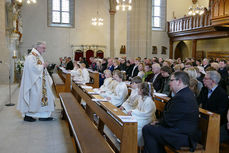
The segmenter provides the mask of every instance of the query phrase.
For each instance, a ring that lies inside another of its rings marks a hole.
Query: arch
[[[82,57],[83,59],[83,51],[79,50],[76,50],[74,53],[74,59],[75,61],[79,61],[79,58]]]
[[[182,41],[178,43],[175,49],[175,53],[174,57],[175,59],[179,58],[183,59],[189,56],[188,48],[186,44]]]
[[[104,57],[104,52],[102,50],[98,50],[96,53],[96,57],[103,59]]]
[[[89,59],[90,57],[94,57],[94,51],[92,50],[87,50],[86,53],[86,60],[90,66],[91,63]]]

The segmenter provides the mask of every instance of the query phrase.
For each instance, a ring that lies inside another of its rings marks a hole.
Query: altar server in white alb
[[[129,111],[129,115],[131,115],[137,120],[138,124],[138,146],[140,146],[140,147],[144,145],[142,134],[142,129],[144,126],[145,125],[151,123],[151,122],[156,120],[156,116],[155,114],[156,110],[156,106],[153,100],[152,99],[150,88],[148,83],[141,83],[139,86],[139,92],[138,105],[135,109],[130,112]]]
[[[124,101],[125,101],[128,94],[128,90],[125,82],[124,82],[126,77],[124,72],[118,71],[120,70],[115,70],[113,73],[113,77],[118,83],[114,91],[114,93],[106,92],[106,96],[107,100],[108,100],[114,105],[118,107],[121,106]]]
[[[54,111],[54,96],[51,89],[52,84],[52,80],[46,68],[47,67],[47,63],[46,63],[41,55],[46,51],[46,43],[44,42],[37,42],[31,52],[26,58],[25,60],[23,73],[22,77],[20,90],[18,103],[17,108],[22,114],[23,118],[24,116],[24,121],[35,122],[37,117],[41,121],[49,121],[53,120],[50,113]]]

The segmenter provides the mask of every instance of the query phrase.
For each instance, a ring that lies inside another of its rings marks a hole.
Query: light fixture
[[[103,18],[99,17],[94,17],[94,19],[93,17],[91,21],[93,26],[103,26],[104,25],[103,20],[104,22]],[[98,15],[97,14],[97,16],[98,16]]]
[[[97,13],[96,17],[93,17],[91,20],[91,24],[94,26],[102,26],[104,25],[103,21],[105,20],[101,17],[100,17],[98,9],[99,11],[99,5],[98,5],[99,3],[100,5],[99,0],[97,0]]]
[[[29,4],[34,3],[34,4],[38,1],[36,0],[28,0],[26,1],[28,5]],[[17,2],[22,3],[23,0],[16,0]]]
[[[198,15],[202,15],[203,14],[205,9],[204,8],[204,7],[198,5],[197,2],[198,4],[197,0],[192,0],[193,4],[189,9],[188,14],[190,16]]]
[[[121,11],[130,10],[128,11],[132,10],[132,0],[116,0],[116,9],[117,11],[121,9],[123,10]]]

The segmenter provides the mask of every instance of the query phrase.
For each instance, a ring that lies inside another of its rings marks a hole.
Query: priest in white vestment
[[[140,147],[144,145],[142,134],[142,129],[144,126],[145,125],[151,123],[151,122],[156,120],[156,116],[155,114],[156,110],[156,106],[149,93],[150,93],[150,89],[148,83],[142,83],[141,85],[140,83],[139,90],[138,105],[135,109],[128,113],[131,115],[137,120],[138,124],[138,146],[140,146]]]
[[[24,119],[26,121],[32,122],[37,120],[34,118],[39,118],[39,120],[44,121],[49,121],[54,119],[51,116],[51,112],[55,111],[54,110],[54,102],[55,98],[52,92],[51,85],[52,87],[52,80],[46,68],[47,67],[47,63],[45,63],[43,57],[40,55],[45,52],[46,48],[46,43],[44,42],[37,42],[35,46],[25,60],[23,73],[22,77],[21,84],[17,109],[21,112]]]

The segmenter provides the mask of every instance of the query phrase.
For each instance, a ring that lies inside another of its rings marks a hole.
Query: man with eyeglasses
[[[170,87],[175,96],[170,99],[166,104],[164,108],[163,114],[161,119],[145,126],[143,129],[143,136],[145,145],[144,150],[145,148],[145,153],[165,153],[164,145],[168,145],[173,147],[176,149],[180,149],[180,147],[190,147],[190,151],[194,150],[197,143],[198,138],[196,138],[198,131],[198,116],[199,112],[197,102],[193,92],[189,88],[189,75],[185,72],[180,71],[172,74],[170,80]]]
[[[215,113],[220,114],[221,121],[220,122],[221,127],[220,128],[220,142],[223,142],[229,139],[229,132],[227,129],[227,112],[229,107],[228,98],[228,97],[225,91],[222,87],[219,86],[219,83],[221,78],[220,74],[216,71],[207,71],[203,81],[205,87],[202,88],[200,93],[198,97],[197,98],[198,102],[204,110],[205,109],[211,111]]]
[[[54,119],[51,116],[51,112],[54,111],[54,96],[51,89],[52,81],[51,77],[47,71],[47,65],[48,65],[44,60],[42,56],[42,55],[46,50],[46,43],[44,42],[37,42],[31,52],[27,57],[24,64],[24,68],[22,77],[20,90],[17,108],[22,114],[23,118],[24,116],[24,121],[33,122],[37,120],[34,118],[39,118],[40,121],[50,121]]]

